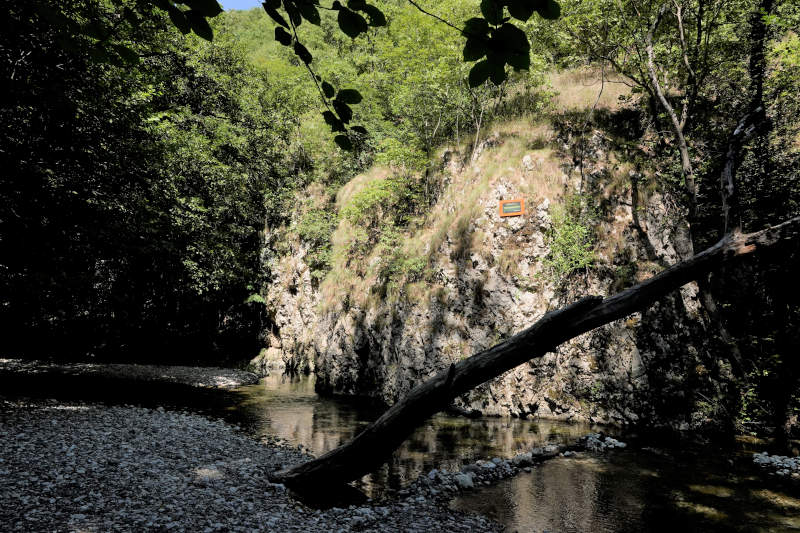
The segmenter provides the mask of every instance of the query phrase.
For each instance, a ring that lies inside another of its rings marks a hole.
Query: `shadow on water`
[[[767,482],[744,464],[732,465],[722,456],[708,456],[709,449],[680,452],[625,450],[599,456],[587,454],[572,458],[559,458],[544,464],[532,472],[456,498],[451,508],[484,514],[507,526],[507,531],[564,533],[571,532],[640,532],[644,531],[717,532],[737,531],[750,532],[800,531],[800,491],[789,483]]]

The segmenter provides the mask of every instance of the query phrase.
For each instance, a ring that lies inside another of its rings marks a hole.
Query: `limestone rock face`
[[[267,300],[275,327],[269,349],[316,372],[319,392],[377,397],[390,404],[424,380],[457,361],[486,348],[531,325],[546,312],[589,294],[607,295],[646,278],[691,252],[687,234],[669,201],[654,191],[643,201],[631,186],[639,176],[625,173],[613,188],[608,185],[612,164],[603,160],[602,137],[592,136],[596,156],[582,174],[573,166],[554,178],[567,190],[581,190],[604,204],[606,216],[598,222],[597,265],[558,284],[547,277],[543,260],[550,253],[547,237],[556,199],[528,197],[525,216],[500,218],[497,207],[500,200],[524,195],[515,181],[498,176],[477,200],[480,209],[467,228],[468,235],[483,235],[481,246],[464,249],[464,243],[447,234],[437,256],[451,259],[434,265],[437,288],[422,299],[400,298],[363,308],[353,304],[322,313],[301,246],[293,255],[276,259],[272,268],[274,279]],[[697,288],[693,283],[670,295],[647,310],[589,332],[485,384],[458,400],[458,407],[490,415],[505,415],[626,424],[646,419],[649,423],[698,426],[705,421],[692,395],[703,373],[716,371],[709,357],[707,324],[697,297]],[[538,164],[533,156],[509,163],[522,173]],[[493,137],[480,149],[485,155],[499,141]],[[464,173],[479,171],[480,158]],[[355,300],[343,290],[342,302]]]

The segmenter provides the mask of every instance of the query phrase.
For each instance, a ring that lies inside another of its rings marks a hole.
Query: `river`
[[[716,531],[800,531],[800,490],[793,484],[767,478],[751,466],[752,442],[746,441],[726,449],[710,449],[687,443],[654,448],[651,441],[630,437],[652,446],[634,446],[600,455],[589,454],[552,460],[528,473],[467,493],[453,500],[452,508],[484,514],[507,526],[509,531],[562,533],[569,532]],[[510,456],[549,443],[568,443],[595,429],[585,424],[496,418],[469,419],[438,414],[417,430],[393,456],[390,463],[355,484],[372,496],[378,496],[387,488],[397,488],[434,468],[453,470],[479,459]],[[350,438],[379,414],[381,410],[360,399],[321,398],[314,393],[313,379],[272,376],[255,385],[237,388],[238,403],[227,407],[225,416],[261,439],[273,434],[320,455]]]
[[[484,514],[506,525],[509,531],[544,533],[583,532],[695,531],[800,531],[800,487],[757,471],[752,464],[753,442],[747,441],[725,448],[661,441],[618,431],[615,436],[632,444],[628,448],[599,455],[584,453],[574,457],[560,457],[515,477],[462,494],[450,503],[454,509]],[[180,408],[226,419],[260,440],[279,438],[318,455],[338,446],[379,415],[381,408],[363,399],[318,397],[314,392],[313,378],[272,375],[257,384],[228,391],[212,391],[172,385],[146,385],[98,380],[53,379],[38,383],[41,396]],[[398,489],[432,468],[455,470],[476,460],[497,457],[507,458],[533,447],[553,443],[569,443],[597,428],[575,423],[495,418],[470,419],[438,414],[421,427],[394,454],[390,462],[355,484],[370,496],[379,497],[391,489]],[[18,392],[31,391],[37,382],[16,381]]]

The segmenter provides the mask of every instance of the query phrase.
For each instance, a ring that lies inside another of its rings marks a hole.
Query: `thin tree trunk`
[[[383,463],[414,429],[435,413],[447,407],[453,399],[519,365],[552,351],[559,345],[583,333],[647,307],[668,293],[740,256],[770,248],[783,241],[796,240],[800,234],[800,216],[778,225],[752,234],[737,233],[726,236],[715,245],[645,281],[607,298],[589,296],[564,308],[546,314],[532,326],[504,342],[457,363],[418,386],[348,443],[313,460],[290,469],[271,474],[270,479],[302,492],[318,493],[359,478],[373,470]]]
[[[655,20],[646,35],[647,71],[656,96],[669,117],[678,147],[681,159],[682,171],[689,200],[689,223],[691,224],[695,221],[697,214],[697,191],[694,173],[683,129],[686,121],[679,119],[674,109],[665,96],[656,72],[653,43],[653,36],[659,25],[666,11],[667,6],[665,3],[659,10]]]

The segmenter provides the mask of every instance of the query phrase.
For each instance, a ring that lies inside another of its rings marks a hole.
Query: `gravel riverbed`
[[[28,376],[46,374],[58,374],[68,376],[90,376],[106,378],[173,383],[205,388],[217,388],[228,389],[257,383],[260,379],[256,374],[242,370],[226,368],[127,364],[63,363],[57,363],[45,361],[0,358],[0,372],[18,376]]]
[[[82,405],[55,401],[25,402],[0,400],[0,531],[254,531],[303,531],[312,532],[365,531],[501,531],[500,526],[479,515],[468,515],[449,510],[442,501],[416,494],[390,500],[322,511],[310,509],[292,498],[283,486],[270,483],[266,477],[270,471],[308,460],[308,456],[291,447],[260,443],[226,423],[186,412],[125,406]]]

